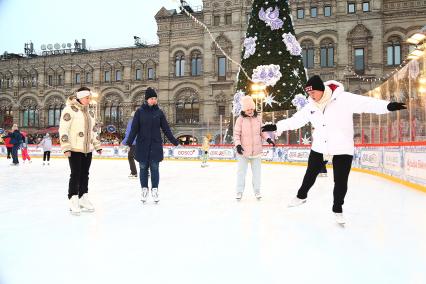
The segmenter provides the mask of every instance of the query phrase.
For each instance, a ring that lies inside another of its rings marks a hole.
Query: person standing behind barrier
[[[128,155],[128,160],[130,168],[130,173],[129,178],[137,178],[138,174],[135,162],[136,141],[136,140],[137,139],[135,139],[132,144],[129,148]],[[133,120],[135,113],[135,111],[133,111],[129,120],[127,126],[125,134],[125,137],[122,142],[122,145],[126,145],[128,138],[130,134]]]
[[[258,200],[262,198],[260,191],[261,181],[261,165],[262,143],[262,136],[270,144],[275,145],[273,141],[266,134],[261,132],[262,122],[255,109],[255,104],[253,100],[250,96],[244,96],[241,100],[242,112],[235,122],[234,133],[234,141],[238,155],[237,156],[237,173],[236,196],[236,200],[241,200],[245,186],[245,181],[248,164],[251,163],[252,175],[252,183],[255,196]]]
[[[205,167],[209,166],[207,164],[209,148],[210,148],[211,134],[207,134],[207,135],[203,137],[203,143],[201,148],[202,150],[202,162],[201,167]]]
[[[154,202],[159,203],[158,189],[159,181],[159,164],[163,159],[163,147],[160,129],[174,146],[179,146],[179,141],[173,135],[163,112],[158,106],[157,95],[154,89],[148,88],[145,93],[145,102],[136,112],[132,124],[131,131],[126,144],[131,147],[137,136],[135,159],[139,162],[140,168],[140,181],[142,189],[142,202],[146,202],[148,195],[148,169],[150,169],[151,175],[151,192]]]
[[[92,159],[92,153],[95,149],[99,154],[102,154],[101,144],[97,132],[97,127],[95,124],[95,112],[90,108],[91,90],[85,86],[77,90],[76,94],[69,97],[61,116],[59,130],[61,149],[64,154],[68,159],[71,172],[70,177],[68,191],[69,206],[72,215],[80,215],[81,210],[92,212],[95,210],[88,198],[88,193],[89,171]]]
[[[52,140],[48,132],[46,134],[40,142],[37,147],[37,148],[41,146],[43,150],[43,167],[47,161],[47,165],[50,165],[50,157],[52,146]]]

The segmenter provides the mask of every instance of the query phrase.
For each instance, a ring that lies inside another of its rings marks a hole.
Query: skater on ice
[[[69,182],[68,197],[70,204],[70,210],[73,215],[80,215],[82,210],[92,212],[95,210],[88,197],[88,191],[89,171],[92,159],[92,153],[95,149],[100,155],[102,152],[101,144],[98,136],[94,109],[90,108],[91,93],[90,89],[86,87],[81,87],[76,93],[76,95],[70,97],[67,101],[66,106],[63,110],[61,116],[59,130],[61,150],[68,159],[71,172]]]
[[[146,202],[149,190],[148,183],[148,169],[150,170],[151,178],[151,194],[155,203],[159,202],[158,188],[160,179],[159,174],[159,164],[163,159],[163,146],[161,132],[162,131],[173,145],[178,146],[180,142],[173,136],[163,111],[158,107],[157,94],[154,89],[148,88],[145,93],[145,102],[136,112],[133,120],[130,134],[127,140],[127,146],[131,147],[135,139],[137,139],[136,146],[136,152],[135,159],[139,162],[140,170],[140,181],[142,189],[142,202]]]
[[[31,158],[29,155],[28,150],[28,139],[25,132],[21,132],[22,136],[22,143],[20,147],[21,148],[21,152],[23,163],[25,163],[28,159],[28,163],[32,163]]]
[[[251,96],[245,96],[241,98],[241,113],[235,122],[234,133],[234,143],[237,153],[237,172],[236,195],[236,200],[241,200],[245,186],[245,181],[248,165],[250,162],[252,173],[252,184],[255,196],[258,200],[262,198],[260,190],[261,186],[261,165],[262,143],[262,138],[266,140],[269,144],[274,144],[270,137],[266,133],[261,131],[262,121],[255,109],[255,104]]]
[[[128,153],[128,160],[130,169],[130,173],[129,178],[137,178],[138,174],[135,162],[136,141],[136,139],[135,139],[132,144],[133,145],[129,146]],[[122,145],[127,145],[127,141],[130,134],[133,120],[135,113],[135,111],[133,111],[129,120],[126,128],[125,137],[122,142]]]
[[[297,129],[310,122],[314,128],[312,146],[308,160],[308,166],[301,186],[296,197],[290,202],[289,207],[298,206],[306,202],[309,190],[313,186],[323,164],[324,155],[332,155],[334,186],[333,194],[334,198],[332,210],[335,214],[336,221],[340,224],[344,224],[343,207],[345,196],[347,192],[347,185],[354,152],[354,144],[353,113],[368,113],[383,114],[393,111],[407,109],[403,103],[393,102],[357,95],[344,91],[343,85],[336,81],[328,81],[324,83],[319,76],[313,76],[308,81],[304,89],[309,95],[308,104],[298,111],[290,118],[279,121],[276,125],[265,125],[262,131],[277,131],[278,136],[284,131]]]
[[[207,134],[207,135],[203,137],[203,143],[201,148],[202,152],[202,162],[201,167],[206,167],[208,166],[207,162],[208,158],[209,147],[210,149],[211,134]]]
[[[43,167],[47,162],[47,165],[50,165],[50,157],[52,146],[52,140],[48,132],[46,134],[37,146],[37,148],[40,147],[42,147],[43,151]]]
[[[18,129],[18,125],[16,124],[15,123],[12,127],[11,132],[9,132],[5,138],[5,139],[10,138],[10,142],[9,143],[14,146],[12,146],[12,160],[13,160],[11,165],[14,166],[19,166],[18,151],[23,141],[21,132]]]

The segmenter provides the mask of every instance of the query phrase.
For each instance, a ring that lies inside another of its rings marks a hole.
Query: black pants
[[[73,195],[78,195],[79,199],[83,195],[88,192],[89,171],[92,159],[92,153],[85,154],[77,152],[71,152],[71,157],[68,158],[71,171],[69,183],[69,187],[68,196],[69,200]]]
[[[353,155],[333,155],[333,162],[334,188],[333,193],[334,201],[332,209],[334,213],[342,213],[342,207],[344,203],[344,199],[347,192],[347,184],[350,171],[352,163]],[[307,198],[308,193],[310,189],[313,185],[323,165],[323,154],[311,150],[308,161],[308,165],[303,181],[302,185],[298,192],[297,197],[301,199]]]
[[[46,161],[47,158],[47,161],[50,161],[50,153],[52,152],[48,151],[44,151],[43,157],[43,161]]]
[[[12,148],[12,154],[13,164],[19,164],[18,155],[18,153],[19,145],[14,145]]]
[[[131,175],[137,175],[137,169],[136,167],[134,158],[135,158],[136,145],[132,145],[129,150],[128,155],[128,160],[131,172]]]
[[[325,160],[324,159],[323,164],[321,168],[320,173],[323,173],[321,174],[326,173],[327,173],[327,170],[326,165],[328,162],[329,161]]]
[[[12,147],[7,147],[7,159],[10,159],[12,154]]]

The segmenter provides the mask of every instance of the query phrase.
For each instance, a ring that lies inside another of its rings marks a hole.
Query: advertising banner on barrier
[[[425,181],[426,181],[426,153],[414,152],[406,152],[404,158],[404,164],[405,174],[408,176]]]
[[[178,158],[199,158],[200,155],[199,150],[198,148],[184,148],[178,147],[173,150],[173,157]]]
[[[274,149],[270,147],[266,148],[263,148],[262,153],[262,160],[267,160],[272,161],[274,157]]]
[[[292,149],[290,148],[287,153],[287,159],[288,161],[299,162],[304,162],[308,161],[310,150],[311,149],[299,149],[301,148]]]
[[[232,159],[236,156],[235,155],[233,148],[210,148],[209,151],[208,156],[209,154],[209,158],[214,159]]]
[[[361,150],[361,165],[363,166],[375,168],[379,168],[381,163],[381,151],[363,150]]]
[[[385,170],[392,172],[396,174],[400,174],[403,170],[402,165],[402,154],[398,151],[384,151],[383,156],[383,166]]]

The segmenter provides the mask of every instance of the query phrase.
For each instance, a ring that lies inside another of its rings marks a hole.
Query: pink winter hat
[[[255,104],[251,96],[245,96],[241,98],[241,103],[242,111],[247,111],[249,109],[255,109]]]

